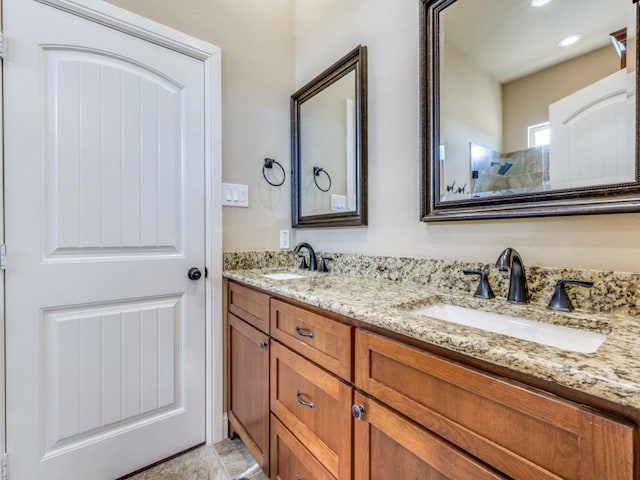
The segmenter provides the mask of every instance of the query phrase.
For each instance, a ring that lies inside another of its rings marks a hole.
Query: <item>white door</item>
[[[635,161],[635,142],[631,140],[635,137],[635,72],[628,73],[626,69],[622,69],[549,105],[549,117],[552,142],[549,148],[550,185],[552,189],[570,188],[632,182],[636,182]]]
[[[195,266],[205,273],[205,198],[204,71],[203,62],[35,0],[3,0],[5,35],[10,51],[4,62],[5,100],[6,241],[10,263],[6,272],[7,444],[12,480],[112,479],[205,441],[205,281],[188,279],[187,270]]]

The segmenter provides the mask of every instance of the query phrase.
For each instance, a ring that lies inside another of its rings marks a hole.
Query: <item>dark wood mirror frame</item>
[[[640,202],[639,123],[638,95],[636,95],[635,144],[635,162],[636,182],[628,184],[619,184],[493,197],[441,201],[440,182],[441,171],[438,167],[438,155],[440,140],[439,80],[440,75],[439,28],[439,14],[448,6],[459,0],[420,0],[420,46],[421,50],[420,73],[421,95],[421,220],[427,222],[484,219],[596,214],[636,212],[640,211]],[[638,16],[639,8],[636,3],[636,47],[640,46],[638,39]],[[626,59],[635,62],[637,72],[639,63],[637,54],[635,59]],[[636,93],[640,82],[640,75],[636,75]]]
[[[365,46],[358,46],[291,96],[291,140],[292,162],[292,187],[291,194],[292,216],[292,228],[330,227],[363,226],[367,225],[367,58]],[[302,216],[301,193],[301,180],[300,109],[301,105],[352,71],[355,71],[355,82],[356,86],[355,101],[356,206],[354,211]]]

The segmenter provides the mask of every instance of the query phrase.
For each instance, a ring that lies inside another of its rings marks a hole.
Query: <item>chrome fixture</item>
[[[573,279],[563,279],[557,281],[551,300],[547,307],[549,310],[569,312],[574,310],[565,288],[565,285],[569,284],[581,286],[589,288],[593,287],[593,282]]]
[[[474,297],[485,299],[490,299],[496,297],[488,281],[488,278],[485,272],[481,270],[466,269],[462,271],[466,275],[480,275],[480,281],[476,290],[474,294]]]
[[[299,258],[303,257],[299,264],[300,268],[307,268],[311,271],[316,271],[317,269],[316,255],[314,250],[311,245],[305,242],[301,242],[296,245],[293,251],[293,253]],[[306,261],[304,261],[304,256],[300,252],[301,248],[306,248],[308,252],[309,256],[309,262],[307,267]]]
[[[501,271],[511,270],[507,300],[510,302],[524,304],[529,302],[529,296],[525,271],[520,254],[515,249],[508,247],[500,255],[496,263],[496,267]]]

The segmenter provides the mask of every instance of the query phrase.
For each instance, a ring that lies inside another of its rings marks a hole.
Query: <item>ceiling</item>
[[[463,53],[478,67],[501,84],[610,44],[609,34],[624,27],[632,27],[635,32],[635,4],[630,0],[554,0],[539,8],[530,7],[531,0],[458,0],[442,12],[440,22],[444,39]],[[559,47],[558,42],[567,36],[579,32],[583,37],[578,43],[568,47]]]

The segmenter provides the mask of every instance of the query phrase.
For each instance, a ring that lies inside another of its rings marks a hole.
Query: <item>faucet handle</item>
[[[309,267],[306,260],[306,256],[304,254],[298,253],[296,255],[298,262],[298,267],[301,269],[308,269]]]
[[[329,270],[327,266],[327,261],[331,261],[334,258],[327,255],[321,255],[320,260],[319,271],[322,272],[329,272]]]
[[[573,310],[573,306],[566,292],[565,285],[571,284],[589,288],[593,286],[593,281],[588,281],[573,279],[562,279],[557,281],[551,300],[547,307],[549,310],[569,312]]]
[[[466,269],[462,271],[466,275],[480,275],[480,281],[476,290],[474,297],[486,299],[490,299],[496,297],[489,283],[488,278],[485,272],[481,270]]]

